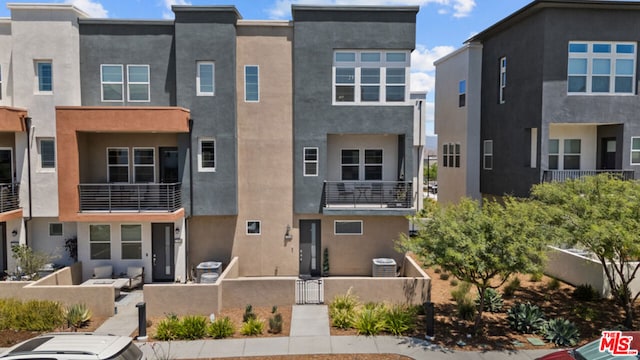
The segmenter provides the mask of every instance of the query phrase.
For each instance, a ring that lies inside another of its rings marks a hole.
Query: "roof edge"
[[[213,5],[205,5],[201,6],[195,5],[172,5],[171,10],[175,13],[176,11],[187,12],[201,12],[199,11],[208,12],[234,12],[238,19],[242,19],[242,16],[234,5],[221,5],[217,6]]]
[[[311,5],[300,5],[292,4],[291,8],[292,12],[296,10],[305,11],[381,11],[385,12],[402,11],[412,11],[419,12],[419,6],[333,6]]]
[[[71,4],[49,3],[7,3],[6,7],[11,10],[40,10],[57,11],[72,10],[80,17],[90,18],[89,14],[75,6]]]
[[[94,18],[88,19],[79,19],[79,23],[86,25],[89,24],[106,24],[129,25],[173,25],[175,21],[171,20],[165,20],[143,19],[128,19]]]

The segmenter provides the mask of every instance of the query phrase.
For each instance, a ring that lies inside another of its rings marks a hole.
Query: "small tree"
[[[436,203],[431,203],[423,214],[424,218],[412,218],[413,222],[419,223],[420,233],[414,238],[403,236],[398,243],[402,249],[412,251],[428,264],[437,265],[458,279],[470,283],[476,287],[479,295],[479,304],[474,326],[477,331],[481,324],[486,289],[499,287],[514,273],[540,271],[544,255],[545,241],[539,234],[538,228],[541,223],[536,221],[535,217],[543,215],[534,203],[524,200],[518,200],[508,197],[503,204],[487,200],[482,207],[476,200],[464,199],[458,204],[442,208]]]
[[[640,183],[633,181],[626,181],[611,175],[603,174],[576,180],[540,184],[533,187],[531,196],[547,206],[548,212],[552,217],[554,226],[547,228],[550,238],[555,238],[561,243],[568,245],[578,244],[593,253],[602,265],[612,294],[619,305],[623,307],[625,314],[624,325],[628,328],[633,328],[634,303],[639,296],[640,292],[633,294],[630,288],[631,282],[635,279],[640,266]]]
[[[38,271],[46,264],[50,261],[50,257],[46,254],[37,252],[23,243],[19,245],[14,245],[11,247],[12,251],[12,257],[17,260],[17,265],[23,273],[33,279],[37,279],[39,276]]]

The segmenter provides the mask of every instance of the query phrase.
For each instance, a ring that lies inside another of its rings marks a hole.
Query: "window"
[[[121,258],[126,260],[133,259],[142,259],[142,236],[141,225],[121,225]]]
[[[559,168],[559,140],[557,139],[549,139],[548,162],[548,169],[551,170],[558,170]]]
[[[483,169],[487,170],[491,170],[493,167],[493,141],[491,140],[486,140],[484,141],[483,152]]]
[[[458,168],[460,167],[460,155],[461,157],[460,150],[460,144],[455,144],[455,151],[454,155],[455,163],[455,167]]]
[[[410,57],[408,51],[382,51],[360,50],[342,50],[334,52],[333,73],[333,104],[383,104],[404,103],[408,98]]]
[[[0,101],[2,98],[2,68],[0,64]]]
[[[151,183],[155,182],[155,163],[154,148],[134,148],[133,151],[134,180],[135,183]]]
[[[123,65],[101,65],[101,91],[102,101],[106,102],[115,101],[124,101],[123,92],[123,88],[124,84],[123,79]]]
[[[107,150],[108,178],[108,182],[113,183],[129,183],[129,148],[108,148]]]
[[[375,149],[377,150],[365,150],[364,152],[365,156],[364,167],[365,180],[382,180],[383,158],[383,150]]]
[[[49,223],[49,236],[62,236],[63,234],[63,224],[61,223]]]
[[[640,165],[640,137],[632,137],[631,140],[631,164],[634,165]]]
[[[443,167],[455,167],[460,168],[460,159],[461,153],[460,148],[460,144],[456,143],[457,144],[449,143],[443,145]]]
[[[201,172],[211,172],[215,171],[215,153],[216,155],[215,146],[215,139],[204,138],[199,140],[198,155],[198,170]]]
[[[355,149],[342,149],[341,160],[342,173],[341,178],[343,180],[359,180],[359,150]]]
[[[149,90],[150,92],[149,69],[149,65],[127,65],[128,100],[132,102],[146,102],[150,101]]]
[[[247,225],[246,232],[247,235],[260,235],[261,233],[261,222],[256,220],[251,220],[246,222]]]
[[[38,138],[38,147],[40,158],[40,169],[43,170],[51,169],[55,169],[55,143],[54,139],[48,138]]]
[[[382,180],[383,176],[383,150],[379,149],[364,149],[364,151],[357,149],[343,149],[341,155],[341,180],[348,180],[356,181],[363,180]],[[360,158],[361,154],[364,155],[363,159]]]
[[[567,85],[569,94],[635,94],[635,80],[636,43],[620,42],[569,42],[568,51]]]
[[[250,102],[255,102],[259,101],[259,70],[258,66],[252,65],[246,65],[245,68],[245,101]]]
[[[581,139],[564,139],[564,147],[563,166],[564,170],[579,170],[580,168]]]
[[[499,90],[499,103],[501,104],[505,103],[506,81],[507,61],[506,57],[502,57],[500,60],[500,69]]]
[[[459,99],[458,106],[460,107],[464,107],[466,104],[466,80],[461,80],[459,83]]]
[[[52,73],[52,62],[39,60],[40,61],[36,61],[36,72],[37,86],[38,92],[44,93],[53,92]]]
[[[92,260],[107,260],[111,258],[110,249],[110,225],[98,225],[90,224],[89,227],[90,258]]]
[[[304,176],[318,176],[318,147],[306,147],[303,149],[304,153],[304,161],[303,165],[304,171]]]
[[[334,235],[363,235],[363,224],[362,220],[335,220],[334,223]]]
[[[197,96],[213,96],[215,93],[215,63],[210,61],[197,61],[197,76],[196,80],[197,92]]]
[[[442,151],[443,157],[443,167],[448,167],[449,165],[448,157],[449,153],[449,146],[448,144],[444,144],[443,147],[443,153]]]

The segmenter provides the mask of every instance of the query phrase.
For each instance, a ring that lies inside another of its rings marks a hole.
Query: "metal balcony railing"
[[[16,210],[20,208],[19,193],[19,183],[0,183],[0,213]]]
[[[542,182],[562,182],[569,180],[578,179],[587,176],[594,176],[600,174],[610,174],[619,177],[624,180],[633,180],[635,176],[634,171],[626,170],[547,170],[543,172]]]
[[[147,183],[143,184],[82,184],[78,185],[80,202],[80,212],[87,212],[94,211],[99,212],[174,212],[182,207],[181,198],[181,183],[164,183],[158,184]]]
[[[324,207],[357,207],[368,208],[372,207],[387,208],[413,208],[413,186],[412,182],[400,181],[325,181],[324,186]]]

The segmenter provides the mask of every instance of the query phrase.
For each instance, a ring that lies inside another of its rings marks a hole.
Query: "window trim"
[[[215,138],[209,137],[198,138],[198,151],[197,155],[198,169],[199,172],[215,172],[217,167],[217,143]],[[203,167],[203,159],[202,146],[203,142],[209,142],[213,142],[213,167]]]
[[[215,92],[216,87],[215,80],[215,61],[196,61],[196,96],[215,96]],[[212,69],[211,81],[212,85],[212,91],[202,91],[201,84],[201,65],[211,65]]]
[[[53,84],[53,64],[52,60],[42,59],[34,60],[35,64],[35,78],[36,84],[35,82],[36,89],[35,94],[52,94],[54,89]],[[42,90],[41,86],[44,84],[41,81],[41,71],[40,64],[41,65],[47,64],[50,68],[50,84],[51,90]]]
[[[341,181],[384,181],[384,172],[385,166],[384,155],[384,148],[375,147],[371,148],[366,147],[362,148],[348,147],[350,148],[341,148],[339,153],[340,159],[340,177]],[[367,164],[366,161],[366,151],[378,151],[382,152],[381,157],[382,162],[379,164],[375,163]],[[344,151],[358,151],[358,162],[353,164],[347,164],[343,163],[343,157],[342,155]],[[349,167],[357,166],[358,170],[358,179],[343,179],[343,168],[346,166],[351,166]],[[367,167],[375,167],[381,167],[381,179],[367,179],[366,171]]]
[[[563,140],[562,159],[562,169],[565,170],[580,170],[581,168],[582,152],[582,139],[580,138],[564,138]],[[566,149],[567,147],[567,141],[578,141],[579,146],[581,150],[577,153],[568,153]],[[567,156],[576,157],[578,158],[578,168],[576,169],[567,169],[566,166],[566,158]]]
[[[334,235],[337,236],[361,236],[364,234],[363,225],[363,220],[334,220]],[[350,233],[338,232],[337,225],[339,223],[359,223],[360,225],[360,229],[359,233]]]
[[[110,183],[122,183],[120,184],[130,183],[131,178],[130,163],[131,162],[129,148],[127,147],[107,147],[106,152],[107,162],[106,160],[107,170],[107,182]],[[113,164],[113,165],[109,163],[109,150],[126,150],[127,154],[127,164],[125,165],[117,164]],[[112,182],[111,179],[110,170],[109,172],[111,166],[116,167],[127,167],[127,182]]]
[[[508,57],[504,56],[500,58],[499,63],[500,72],[499,73],[499,104],[504,104],[506,101],[506,97],[507,75],[507,58]]]
[[[127,102],[151,102],[150,95],[150,64],[127,64]],[[147,71],[147,82],[135,82],[131,81],[130,76],[130,67],[145,67]],[[131,100],[131,85],[146,85],[147,93],[147,100]]]
[[[559,170],[560,166],[560,139],[558,138],[549,138],[547,142],[547,166],[548,170]],[[557,142],[557,152],[551,152],[551,142],[553,141]],[[552,156],[553,156],[557,157],[556,161],[556,165],[554,169],[550,166],[551,162],[551,160],[550,162]]]
[[[101,98],[101,102],[124,102],[124,68],[122,64],[101,64],[100,67]],[[104,81],[103,74],[103,68],[108,66],[111,67],[120,67],[120,76],[121,80],[120,82]],[[104,85],[116,85],[120,83],[120,92],[121,96],[120,100],[105,100],[104,95]]]
[[[51,137],[37,137],[37,148],[39,160],[38,167],[38,172],[55,172],[57,166],[56,151],[56,147],[55,138]],[[51,142],[53,146],[53,166],[47,166],[45,167],[43,163],[44,161],[42,147],[42,142]]]
[[[319,148],[317,147],[303,147],[303,176],[316,176],[316,178],[319,174]],[[315,150],[316,160],[307,160],[306,156],[307,150]],[[315,164],[315,173],[307,173],[307,164]]]
[[[245,92],[244,97],[244,101],[247,102],[259,102],[260,100],[260,70],[258,65],[245,65],[244,68],[244,90]],[[257,94],[257,99],[253,100],[254,99],[249,99],[247,98],[248,92],[248,87],[250,84],[247,80],[247,69],[250,68],[255,68],[257,72],[256,75],[256,85],[255,83]]]
[[[640,136],[632,136],[631,138],[631,142],[630,147],[631,145],[630,158],[630,165],[640,165],[640,161],[636,162],[633,162],[633,153],[640,153],[640,148],[636,149],[633,148],[633,143],[634,139],[640,139]]]
[[[112,255],[112,251],[111,247],[112,243],[111,238],[111,225],[109,224],[100,223],[97,223],[93,224],[89,224],[88,234],[89,250],[89,256],[90,260],[110,260],[113,258]],[[93,241],[91,238],[91,227],[93,226],[106,226],[109,230],[109,240],[107,241]],[[109,244],[109,254],[108,258],[94,258],[92,254],[92,251],[91,246],[94,244]]]
[[[363,181],[382,181],[384,177],[384,150],[381,148],[365,149],[362,149],[362,169]],[[380,151],[381,157],[380,155],[381,163],[367,163],[367,158],[366,151]],[[367,179],[367,167],[380,167],[380,179]]]
[[[261,220],[246,220],[246,225],[245,229],[246,231],[246,235],[251,236],[257,236],[262,235],[261,232],[262,229],[261,224]],[[253,233],[249,232],[249,224],[251,223],[257,223],[257,227],[258,231],[257,233]]]
[[[121,260],[141,260],[142,258],[143,231],[143,227],[142,224],[136,223],[130,224],[120,224],[120,256]],[[126,226],[138,226],[140,229],[140,240],[138,241],[124,240],[122,234],[122,229]],[[140,248],[140,258],[125,258],[124,253],[123,244],[139,244]]]
[[[567,84],[567,95],[573,96],[577,95],[590,96],[636,96],[636,75],[638,42],[612,41],[569,41],[567,48],[567,74],[566,78]],[[609,91],[605,92],[593,92],[593,78],[599,76],[605,76],[605,74],[594,74],[593,69],[593,60],[610,60],[608,78],[609,76]],[[570,91],[569,86],[569,76],[584,76],[586,79],[585,92],[574,91]],[[571,74],[569,71],[569,64],[572,59],[582,59],[586,60],[586,73],[582,74]],[[617,60],[633,60],[632,74],[616,74]],[[617,77],[631,78],[631,83],[632,89],[628,92],[616,92],[615,85]],[[616,49],[618,45],[632,45],[634,48],[632,53],[617,53]],[[598,52],[593,50],[595,45],[610,45],[611,52]],[[571,45],[586,45],[586,52],[571,51]]]
[[[64,236],[64,224],[61,222],[50,222],[49,224],[48,222],[49,237],[60,237]],[[52,234],[52,225],[60,225],[60,228],[61,230],[59,234]]]
[[[459,81],[458,86],[458,106],[459,108],[466,107],[466,96],[467,90],[466,79],[464,79]]]
[[[486,170],[492,170],[493,168],[493,153],[494,155],[493,146],[493,140],[484,140],[483,143],[483,169]],[[487,158],[491,158],[491,165],[489,168],[487,165]],[[491,150],[489,153],[487,150],[487,145],[490,144],[491,146]]]
[[[132,177],[133,183],[156,183],[156,152],[154,147],[133,147],[132,150],[133,179]],[[148,182],[138,182],[136,179],[136,171],[138,167],[153,167],[153,177],[152,181]],[[152,156],[153,164],[136,164],[136,150],[152,150]]]

